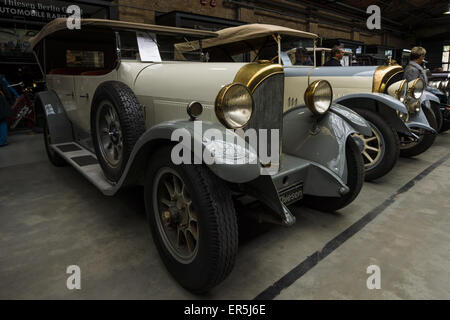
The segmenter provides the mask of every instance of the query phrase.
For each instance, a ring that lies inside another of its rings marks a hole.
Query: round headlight
[[[331,85],[328,81],[324,80],[317,80],[310,84],[305,92],[304,97],[305,103],[313,114],[320,115],[324,114],[330,107],[332,103],[333,94]]]
[[[410,96],[415,99],[420,99],[423,93],[424,89],[424,81],[421,79],[416,79],[414,80],[409,82],[408,85]]]
[[[388,89],[388,94],[396,98],[401,102],[404,103],[407,97],[408,91],[408,84],[406,80],[403,80],[396,82],[389,86]]]
[[[216,99],[215,106],[215,111],[218,118],[225,127],[233,129],[238,129],[244,127],[250,119],[253,111],[254,105],[253,97],[247,87],[241,84],[234,83],[226,86],[221,89]]]

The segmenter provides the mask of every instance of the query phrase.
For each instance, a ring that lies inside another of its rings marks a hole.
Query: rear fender
[[[60,100],[54,91],[50,90],[51,91],[43,91],[36,94],[34,103],[37,108],[42,108],[47,121],[49,131],[51,138],[53,144],[59,144],[74,141],[74,137],[73,133],[72,124],[68,118],[62,104]]]

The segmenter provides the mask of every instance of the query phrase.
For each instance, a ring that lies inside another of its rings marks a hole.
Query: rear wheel
[[[390,124],[374,112],[368,110],[359,109],[354,110],[359,114],[370,124],[372,132],[372,136],[355,135],[364,141],[364,148],[362,152],[365,170],[365,180],[370,181],[382,177],[392,170],[398,159],[400,151],[399,140],[398,134]]]
[[[347,175],[348,173],[347,185],[351,190],[345,195],[341,197],[324,197],[305,195],[302,203],[311,208],[322,211],[333,212],[346,206],[354,200],[360,192],[363,184],[365,172],[364,169],[364,163],[362,158],[360,149],[352,137],[348,137],[346,145]]]
[[[411,157],[416,156],[424,152],[430,148],[434,142],[436,138],[436,134],[430,133],[423,129],[420,128],[416,129],[410,129],[413,133],[420,137],[418,142],[410,137],[402,137],[400,141],[400,155],[403,157]],[[426,108],[422,108],[430,125],[433,129],[437,130],[437,122],[433,112]]]
[[[226,278],[233,268],[238,247],[238,231],[235,211],[230,192],[225,184],[202,165],[174,165],[170,159],[171,148],[165,147],[154,154],[148,168],[145,185],[145,201],[147,216],[154,240],[160,255],[169,272],[185,288],[196,293],[206,292]]]

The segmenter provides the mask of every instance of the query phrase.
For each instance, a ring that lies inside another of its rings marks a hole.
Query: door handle
[[[84,95],[80,95],[80,98],[84,98],[88,99],[89,98],[89,94],[87,93]]]
[[[65,96],[69,96],[74,97],[74,93],[73,92],[71,93],[65,94]]]

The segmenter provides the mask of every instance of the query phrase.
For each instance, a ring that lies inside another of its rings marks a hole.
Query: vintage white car
[[[317,54],[302,57],[301,52],[316,47],[317,35],[311,33],[295,34],[295,30],[274,25],[251,24],[228,28],[218,31],[219,36],[203,41],[202,48],[211,62],[224,61],[252,61],[263,60],[283,64],[286,78],[285,87],[284,112],[306,102],[304,98],[304,89],[318,79],[329,81],[333,89],[334,102],[352,109],[365,118],[371,124],[373,136],[354,135],[365,145],[362,152],[364,158],[366,173],[366,180],[372,180],[387,174],[394,166],[400,154],[404,156],[415,156],[427,150],[434,143],[437,125],[429,100],[437,99],[424,91],[424,82],[419,79],[407,83],[403,79],[403,69],[400,65],[357,67],[317,67]],[[181,51],[188,52],[193,49],[193,44],[179,44]],[[295,59],[295,49],[299,49],[299,58]]]
[[[89,19],[82,20],[81,30],[68,30],[64,19],[56,19],[47,25],[31,42],[47,82],[48,90],[37,94],[36,106],[46,111],[45,144],[50,161],[58,166],[70,163],[106,195],[114,195],[120,188],[133,185],[144,185],[145,206],[150,227],[161,257],[170,272],[181,285],[194,292],[206,292],[225,278],[233,268],[238,242],[235,202],[261,201],[271,212],[259,214],[258,219],[288,226],[296,222],[287,205],[300,201],[322,210],[337,210],[352,202],[360,191],[364,178],[364,168],[360,147],[351,136],[355,134],[371,135],[370,127],[365,120],[349,109],[332,104],[332,92],[328,81],[317,81],[302,88],[307,98],[307,108],[283,114],[285,76],[282,65],[259,61],[252,63],[209,63],[201,48],[203,39],[218,35],[212,32],[116,21]],[[183,43],[199,47],[188,52],[182,52],[177,49]],[[265,133],[271,138],[264,143]]]

